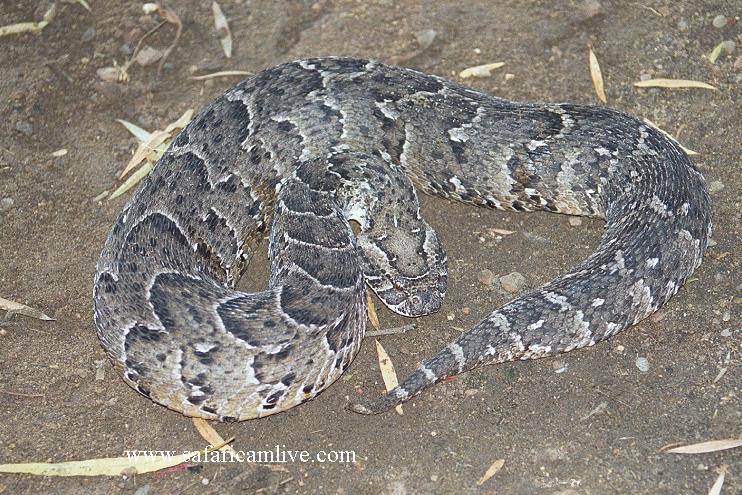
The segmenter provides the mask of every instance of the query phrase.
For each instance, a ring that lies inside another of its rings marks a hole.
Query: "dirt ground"
[[[664,445],[742,436],[740,297],[740,107],[742,7],[738,1],[470,1],[221,1],[235,38],[235,58],[226,60],[214,31],[210,2],[187,0],[169,2],[183,21],[183,36],[155,82],[156,65],[131,67],[128,84],[102,82],[95,70],[125,61],[139,38],[157,22],[142,12],[142,1],[90,0],[92,14],[75,4],[61,3],[55,18],[41,33],[0,37],[0,296],[39,308],[57,320],[49,323],[16,315],[0,322],[0,462],[56,462],[123,455],[125,450],[193,450],[206,446],[189,419],[154,404],[128,388],[105,361],[105,379],[96,380],[95,362],[105,358],[94,332],[91,307],[92,275],[104,238],[127,198],[95,202],[100,192],[112,189],[137,143],[115,119],[123,118],[150,130],[162,128],[189,108],[197,109],[237,81],[237,77],[194,82],[190,74],[232,69],[255,71],[292,59],[325,54],[355,55],[403,65],[453,78],[465,67],[501,60],[507,64],[490,77],[469,84],[510,99],[596,103],[588,68],[587,46],[591,44],[602,66],[609,106],[650,119],[700,154],[694,159],[710,183],[715,210],[715,242],[693,280],[657,315],[599,346],[555,358],[479,369],[440,385],[405,405],[404,415],[359,416],[344,409],[351,400],[381,393],[382,385],[373,343],[369,338],[347,374],[313,402],[266,419],[214,426],[238,450],[354,451],[355,463],[206,463],[187,469],[127,478],[44,478],[27,475],[0,475],[0,493],[498,493],[545,494],[707,493],[723,465],[729,466],[723,493],[742,493],[742,449],[688,456],[660,452]],[[402,376],[512,295],[478,282],[479,271],[489,268],[497,277],[519,270],[533,289],[579,261],[598,243],[602,222],[584,220],[578,226],[562,215],[493,213],[423,197],[425,215],[441,235],[450,258],[449,294],[441,313],[416,321],[416,330],[380,338]],[[40,19],[49,4],[29,0],[2,0],[0,25]],[[631,84],[643,77],[684,78],[710,82],[720,91],[637,89]],[[166,48],[175,32],[168,24],[144,42],[156,48]],[[734,53],[722,52],[715,64],[703,57],[725,39],[737,43]],[[396,327],[409,322],[380,308],[381,327]],[[497,459],[505,459],[502,469],[480,486],[477,482]],[[256,260],[252,278],[266,283],[266,257]],[[489,232],[492,227],[516,232],[499,238]],[[647,359],[649,370],[638,369],[638,357]],[[425,30],[436,31],[431,44],[422,35]],[[51,156],[62,147],[69,151],[64,157]]]

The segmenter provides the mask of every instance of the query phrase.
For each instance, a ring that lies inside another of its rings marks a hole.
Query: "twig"
[[[178,43],[182,33],[182,23],[180,19],[174,11],[161,7],[160,6],[159,13],[166,21],[176,25],[176,34],[174,39],[170,46],[166,49],[161,58],[157,68],[156,79],[159,79],[164,62]]]
[[[413,330],[416,325],[414,324],[409,324],[398,327],[389,328],[371,331],[366,332],[365,337],[372,337],[388,335],[397,334],[402,334],[409,330]]]

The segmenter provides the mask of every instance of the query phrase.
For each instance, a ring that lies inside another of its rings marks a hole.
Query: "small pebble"
[[[447,316],[447,320],[449,321],[453,321],[455,318],[455,314],[453,313],[448,313]]]
[[[721,336],[724,337],[729,337],[732,335],[732,331],[731,328],[726,328],[728,329],[723,329],[720,333]]]
[[[430,476],[430,480],[433,482],[437,482],[438,480],[438,476],[434,474]]]
[[[31,136],[32,135],[34,131],[33,126],[30,122],[24,121],[18,121],[15,125],[15,129],[23,134],[27,136]]]
[[[568,370],[568,366],[566,362],[561,360],[557,360],[552,362],[552,366],[555,372],[555,373],[560,374],[565,372]]]
[[[150,491],[150,486],[149,484],[145,484],[137,489],[134,493],[134,495],[148,495]]]
[[[0,211],[6,211],[10,209],[14,206],[14,200],[11,198],[7,197],[0,200]]]
[[[729,322],[731,319],[731,315],[729,311],[725,311],[722,316],[722,321],[725,322]]]
[[[119,52],[124,55],[128,56],[132,54],[133,52],[132,48],[131,47],[128,43],[123,43],[119,48]]]
[[[728,54],[733,54],[736,48],[736,44],[734,41],[730,40],[726,40],[721,43],[721,47],[722,51],[727,53]]]
[[[650,79],[653,77],[649,74],[647,73],[643,73],[641,74],[640,74],[639,78],[641,81],[645,81]]]
[[[713,239],[709,239],[708,242],[708,247],[713,247],[717,245],[717,242]]]
[[[162,58],[163,52],[148,45],[145,45],[137,54],[135,59],[138,64],[142,66],[147,66],[152,64],[156,62]]]
[[[115,67],[104,67],[96,70],[97,75],[102,81],[112,83],[118,81],[121,74],[120,68]]]
[[[512,293],[516,293],[520,291],[526,287],[526,280],[524,276],[518,272],[513,272],[509,274],[504,276],[499,279],[502,288],[508,292]]]
[[[713,193],[718,192],[724,189],[724,184],[719,180],[714,180],[709,183],[708,186],[709,191]]]
[[[648,361],[647,358],[641,357],[637,357],[635,363],[636,367],[642,372],[646,372],[649,370],[650,366]]]
[[[469,397],[476,395],[479,393],[479,390],[474,388],[468,388],[470,389],[466,389],[464,393],[465,393],[466,396]]]
[[[483,269],[478,273],[477,277],[480,282],[485,285],[489,287],[493,286],[494,278],[494,274],[491,270],[487,269]]]
[[[582,219],[578,217],[570,216],[569,219],[569,224],[574,227],[576,227],[582,225]]]
[[[712,25],[716,28],[722,28],[726,26],[728,21],[727,22],[727,18],[723,15],[718,15],[713,18]]]
[[[678,30],[683,31],[687,29],[688,28],[688,24],[687,20],[683,19],[680,19],[677,24],[677,26]]]
[[[81,38],[82,42],[83,42],[87,43],[92,41],[95,37],[96,31],[94,27],[89,27],[83,34]]]
[[[580,10],[584,16],[585,19],[590,19],[594,17],[603,13],[603,8],[599,1],[595,0],[584,0],[579,7]]]
[[[438,33],[432,29],[426,29],[421,31],[420,31],[415,34],[418,45],[423,50],[427,49],[433,42]]]

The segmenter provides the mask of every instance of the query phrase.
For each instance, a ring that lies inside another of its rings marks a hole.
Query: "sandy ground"
[[[105,362],[105,379],[95,379],[95,362],[105,357],[95,336],[91,313],[92,276],[101,245],[126,198],[97,202],[92,198],[113,187],[136,142],[114,119],[121,117],[151,130],[163,127],[189,108],[199,108],[237,80],[231,77],[203,83],[188,79],[195,67],[200,73],[229,69],[255,71],[284,61],[322,54],[361,55],[454,78],[465,67],[499,60],[507,64],[491,77],[470,82],[476,87],[512,99],[596,103],[587,63],[587,46],[591,44],[602,65],[609,106],[649,118],[701,154],[694,159],[711,185],[716,215],[715,243],[695,277],[658,315],[602,345],[556,358],[480,369],[440,385],[405,406],[405,415],[358,416],[343,409],[352,399],[381,393],[382,387],[373,342],[367,342],[347,374],[316,400],[288,412],[257,421],[214,426],[241,451],[260,450],[354,451],[356,463],[295,462],[271,466],[242,463],[209,463],[178,471],[124,478],[43,478],[26,475],[0,475],[0,493],[469,493],[607,494],[612,493],[707,493],[721,465],[729,465],[723,493],[742,493],[742,448],[692,457],[661,453],[662,446],[742,435],[739,304],[740,154],[740,46],[739,2],[650,0],[646,2],[514,1],[221,1],[235,37],[235,57],[226,61],[215,34],[209,2],[186,0],[170,3],[183,20],[183,35],[156,84],[154,67],[131,67],[129,84],[102,83],[95,70],[126,61],[126,54],[155,22],[142,14],[141,2],[90,0],[92,13],[66,2],[42,34],[0,37],[0,296],[42,309],[57,320],[49,323],[19,316],[0,321],[0,462],[59,461],[118,456],[132,449],[189,450],[205,446],[189,419],[156,405],[129,389]],[[518,270],[534,288],[586,257],[600,236],[601,222],[585,220],[575,227],[563,215],[491,213],[424,197],[424,213],[443,238],[451,261],[449,294],[442,312],[418,321],[415,331],[381,338],[401,376],[512,295],[483,286],[476,277],[485,268],[500,276]],[[720,90],[637,90],[631,84],[643,76],[706,80]],[[26,0],[2,0],[0,25],[40,18],[48,4]],[[724,40],[736,41],[736,51],[711,63],[703,57]],[[145,42],[157,48],[166,48],[175,31],[167,25]],[[476,482],[497,459],[505,460],[502,470],[480,487]],[[380,309],[381,327],[395,327],[409,322]],[[266,283],[265,257],[254,261],[253,283]],[[415,35],[429,28],[437,32],[431,45],[422,46]],[[492,227],[516,231],[499,239],[489,233]],[[714,27],[713,19],[721,13],[729,18],[724,27]],[[635,364],[638,357],[646,358],[650,369],[642,373]],[[51,154],[62,147],[70,151],[61,158]]]

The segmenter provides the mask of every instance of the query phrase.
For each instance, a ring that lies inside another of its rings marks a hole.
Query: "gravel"
[[[635,363],[636,367],[638,368],[640,372],[646,372],[649,370],[650,366],[648,361],[647,358],[643,357],[637,357]]]
[[[494,274],[491,270],[487,269],[483,269],[478,273],[477,278],[481,283],[488,287],[492,287],[494,282]]]
[[[517,272],[513,272],[509,274],[504,276],[499,279],[501,285],[504,290],[511,293],[515,293],[519,292],[525,288],[527,283],[526,279],[521,273]]]
[[[434,40],[437,35],[436,31],[432,29],[426,29],[421,31],[420,31],[415,34],[417,42],[421,50],[425,50],[432,44]]]
[[[29,136],[33,135],[34,129],[33,130],[33,126],[30,122],[24,121],[18,121],[15,125],[15,129],[23,134],[27,136]]]
[[[726,26],[728,21],[727,22],[727,18],[723,15],[718,15],[713,18],[712,25],[716,28],[722,28]]]
[[[710,192],[713,193],[718,192],[724,189],[724,184],[719,180],[715,180],[710,182],[709,181],[708,187]]]
[[[82,42],[83,42],[87,43],[92,41],[95,37],[96,31],[94,27],[89,27],[83,34],[81,38]]]

